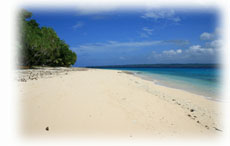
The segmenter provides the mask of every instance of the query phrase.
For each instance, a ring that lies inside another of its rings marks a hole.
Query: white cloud
[[[97,5],[91,4],[80,4],[77,6],[75,6],[75,10],[77,13],[77,15],[89,15],[100,14],[112,12],[117,11],[120,9],[119,6],[120,5],[108,5],[101,3],[99,4],[101,5],[95,4]]]
[[[153,29],[151,29],[147,27],[143,27],[142,30],[144,30],[140,33],[140,37],[144,38],[148,38],[151,34],[152,36],[152,32],[155,30]]]
[[[200,35],[200,39],[203,40],[207,41],[206,42],[206,46],[205,47],[206,49],[209,48],[211,53],[211,49],[216,49],[220,48],[222,43],[223,43],[221,39],[219,38],[220,36],[221,30],[220,28],[216,28],[214,32],[213,33],[209,33],[205,32]]]
[[[196,50],[200,50],[201,48],[201,46],[199,45],[194,45],[190,47],[189,50],[196,51]]]
[[[194,63],[199,62],[207,63],[208,62],[216,62],[217,56],[220,52],[221,50],[219,49],[220,45],[221,47],[222,41],[221,39],[217,39],[218,37],[218,33],[221,31],[218,29],[216,29],[214,33],[209,33],[205,32],[200,35],[200,37],[201,39],[206,41],[206,45],[203,46],[199,45],[193,45],[191,46],[186,49],[180,50],[182,49],[172,50],[174,49],[169,50],[161,51],[163,52],[158,52],[152,51],[152,53],[146,58],[150,61],[159,62],[177,62],[177,61],[181,63],[181,62],[185,61],[189,63],[194,62]],[[170,41],[176,43],[177,41],[173,40],[175,41]],[[179,41],[178,43],[182,44],[180,43],[183,43]]]
[[[211,33],[205,32],[204,32],[200,35],[200,39],[203,40],[210,40],[214,39],[214,37],[215,35]]]
[[[111,43],[111,42],[103,45],[107,46],[120,47],[138,47],[149,46],[156,45],[162,42],[160,41],[145,41],[141,42],[115,42]]]
[[[154,29],[150,29],[150,28],[145,27],[141,29],[143,29],[143,31],[145,31],[148,35],[152,35],[152,31],[154,31]]]
[[[181,21],[180,17],[176,16],[175,15],[175,11],[173,10],[156,10],[154,11],[149,11],[145,13],[142,17],[143,18],[151,18],[156,20],[163,19],[171,20],[172,21],[177,22]]]
[[[168,18],[171,20],[175,22],[178,22],[182,20],[178,17],[171,17],[173,18]]]
[[[104,51],[109,51],[107,50],[112,49],[116,48],[116,50],[120,49],[121,50],[132,50],[137,48],[150,46],[157,45],[162,43],[162,41],[151,41],[135,42],[121,42],[113,41],[109,41],[106,43],[98,43],[88,44],[80,45],[79,47],[75,48],[75,49],[87,51],[97,51],[95,52]]]
[[[112,51],[113,49],[120,50],[124,50],[129,51],[127,50],[142,49],[140,48],[155,46],[159,45],[172,44],[179,45],[183,45],[188,42],[187,41],[181,40],[155,40],[151,41],[147,41],[131,42],[125,42],[109,41],[105,43],[96,43],[80,45],[80,46],[73,48],[72,49],[84,51],[97,51],[95,52],[103,51],[107,51],[111,49]],[[180,51],[179,49],[178,54]]]
[[[163,51],[163,54],[171,55],[175,55],[176,53],[176,51],[172,50],[166,50],[168,51]]]
[[[223,44],[222,40],[213,40],[215,41],[208,42],[207,45],[214,48],[218,48],[221,47],[222,42]]]
[[[182,53],[182,51],[183,50],[179,49],[177,51],[178,54]]]
[[[84,23],[80,21],[76,23],[73,27],[73,29],[77,29],[83,26],[84,24]]]
[[[216,57],[215,59],[217,52],[218,54],[218,50],[213,48],[206,48],[202,47],[199,45],[194,45],[185,50],[179,49],[175,50],[171,49],[172,50],[167,50],[160,52],[152,51],[151,54],[148,55],[147,58],[150,63],[152,62],[156,63],[156,62],[175,63],[183,63],[183,61],[185,61],[184,63],[191,63],[202,62],[206,63],[212,61],[210,62],[215,62]]]
[[[175,50],[174,50],[170,49],[172,50],[168,50],[161,52],[164,54],[168,55],[172,55],[181,54],[182,52],[182,50],[181,49]]]
[[[145,13],[143,17],[144,18],[153,18],[157,19],[161,18],[172,17],[174,15],[174,11],[152,11]]]
[[[187,53],[196,54],[215,54],[213,53],[217,50],[213,48],[206,48],[202,47],[199,45],[194,45],[192,46],[188,49],[186,51]]]

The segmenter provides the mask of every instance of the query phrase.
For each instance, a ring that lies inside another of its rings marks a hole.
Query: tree
[[[41,66],[39,65],[56,66],[69,66],[73,65],[76,61],[77,57],[76,53],[70,50],[68,45],[64,42],[66,41],[61,40],[53,29],[48,27],[42,27],[40,28],[38,23],[34,19],[30,19],[32,15],[33,14],[25,10],[23,10],[21,16],[21,25],[22,29],[21,34],[21,64],[24,65],[31,67],[31,66],[36,65]]]

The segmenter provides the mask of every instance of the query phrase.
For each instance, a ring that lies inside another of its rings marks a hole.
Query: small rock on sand
[[[195,110],[194,109],[190,109],[190,112],[194,112]]]
[[[49,127],[46,127],[45,130],[48,131],[49,131]]]

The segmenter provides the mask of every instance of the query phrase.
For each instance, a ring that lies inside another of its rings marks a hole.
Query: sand
[[[130,73],[117,70],[62,68],[43,68],[31,70],[19,70],[18,84],[20,115],[20,130],[24,135],[31,136],[72,136],[95,137],[100,136],[132,138],[139,137],[153,138],[176,137],[186,137],[190,138],[199,137],[216,137],[224,132],[221,121],[221,102],[209,100],[201,96],[181,90],[162,86],[135,76]]]

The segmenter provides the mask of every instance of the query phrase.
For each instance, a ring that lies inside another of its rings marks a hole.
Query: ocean
[[[219,97],[220,87],[221,89],[220,76],[220,69],[218,68],[127,68],[123,67],[117,68],[118,67],[114,68],[102,68],[105,69],[111,69],[129,71],[134,73],[135,75],[140,77],[146,80],[148,80],[152,81],[157,84],[169,87],[174,88],[185,90],[196,94],[201,95],[208,99],[220,101],[222,99]]]

